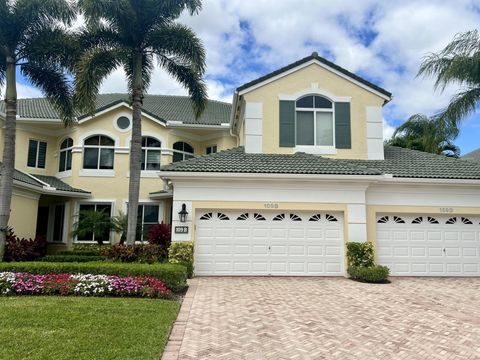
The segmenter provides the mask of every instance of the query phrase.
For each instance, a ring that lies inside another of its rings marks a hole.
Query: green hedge
[[[389,275],[389,268],[385,266],[377,265],[368,267],[358,266],[349,266],[347,271],[351,278],[353,279],[370,283],[386,283]]]
[[[348,265],[358,267],[358,266],[369,267],[374,265],[374,250],[372,242],[347,242],[347,255]]]
[[[49,255],[42,257],[44,258],[39,259],[39,261],[46,262],[96,262],[101,261],[105,259],[103,256],[83,255],[75,255],[67,254],[65,255]]]
[[[85,262],[83,263],[75,262],[14,262],[10,263],[0,262],[0,271],[23,272],[35,274],[58,273],[67,273],[74,274],[78,273],[89,274],[98,274],[124,276],[147,276],[156,278],[162,281],[173,291],[179,291],[183,289],[187,286],[187,271],[184,266],[177,264],[162,263],[152,264],[124,263],[94,262]]]

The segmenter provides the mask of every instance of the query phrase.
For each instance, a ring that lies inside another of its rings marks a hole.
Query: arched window
[[[194,151],[193,147],[189,144],[185,142],[177,142],[173,144],[173,162],[176,162],[186,160],[194,157]]]
[[[334,128],[333,103],[329,100],[323,97],[310,95],[301,98],[296,101],[296,145],[311,146],[334,146]]]
[[[113,169],[114,165],[114,148],[115,144],[114,140],[106,136],[102,135],[96,135],[86,138],[84,144],[84,154],[83,169]]]
[[[141,170],[160,170],[161,148],[161,142],[153,137],[144,136],[142,139],[142,159]]]
[[[62,142],[60,146],[59,157],[59,172],[63,172],[66,171],[71,170],[72,160],[72,155],[73,141],[71,138],[67,138]]]

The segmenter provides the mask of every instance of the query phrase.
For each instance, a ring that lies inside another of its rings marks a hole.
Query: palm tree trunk
[[[132,106],[133,110],[132,123],[132,138],[130,146],[130,168],[129,189],[127,234],[126,241],[127,245],[134,245],[136,237],[138,205],[140,185],[141,165],[141,142],[142,138],[141,125],[141,116],[143,100],[142,58],[142,53],[138,52],[135,56],[134,63],[132,91]]]
[[[6,110],[6,115],[4,141],[3,161],[0,167],[0,260],[3,260],[5,250],[6,236],[6,232],[10,216],[10,212],[12,193],[14,168],[15,164],[15,149],[17,101],[16,80],[16,68],[15,59],[11,57],[7,57],[6,80],[6,92],[5,96]]]

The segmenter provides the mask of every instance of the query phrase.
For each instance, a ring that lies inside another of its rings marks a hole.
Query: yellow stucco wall
[[[353,83],[315,64],[312,64],[306,67],[251,91],[243,95],[245,102],[261,102],[263,106],[263,153],[294,153],[294,148],[279,147],[279,95],[291,95],[310,88],[312,83],[318,83],[319,88],[337,96],[346,97],[351,97],[351,119],[352,149],[338,149],[337,154],[327,156],[341,158],[350,158],[367,159],[366,106],[383,106],[384,99]],[[239,135],[243,137],[242,130]]]
[[[12,199],[11,211],[9,223],[9,226],[13,227],[15,234],[20,237],[31,238],[35,238],[36,228],[36,221],[32,221],[32,219],[37,219],[38,201],[38,195],[26,191],[14,189]]]

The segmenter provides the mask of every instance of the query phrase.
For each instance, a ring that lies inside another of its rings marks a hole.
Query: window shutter
[[[280,117],[279,121],[280,125],[279,138],[279,147],[295,147],[295,101],[290,101],[280,100]]]
[[[36,167],[37,152],[37,148],[38,142],[35,140],[29,140],[28,154],[27,161],[27,166],[30,167]]]
[[[38,168],[45,168],[46,158],[47,143],[45,142],[41,142],[40,140],[39,145],[39,147],[38,152],[39,150],[38,159]]]
[[[335,102],[335,143],[337,149],[351,149],[351,124],[350,103],[346,102]]]

